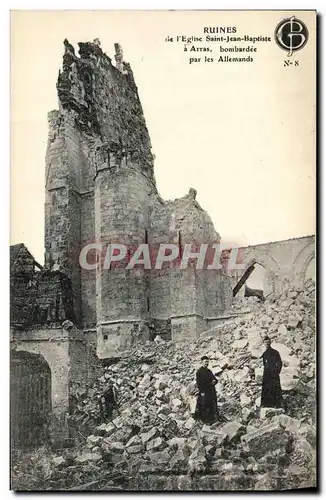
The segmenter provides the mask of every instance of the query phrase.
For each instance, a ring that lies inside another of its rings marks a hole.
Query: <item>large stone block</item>
[[[245,445],[249,448],[250,452],[256,457],[262,457],[269,452],[286,446],[289,441],[289,436],[279,422],[275,422],[265,425],[253,432],[248,433],[242,436],[242,440]]]

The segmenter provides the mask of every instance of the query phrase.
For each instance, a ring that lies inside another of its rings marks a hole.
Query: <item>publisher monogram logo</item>
[[[306,26],[302,21],[298,19],[294,16],[283,20],[277,25],[275,32],[275,40],[278,46],[282,49],[288,51],[288,57],[292,56],[293,52],[300,50],[304,47],[308,40],[308,30]]]

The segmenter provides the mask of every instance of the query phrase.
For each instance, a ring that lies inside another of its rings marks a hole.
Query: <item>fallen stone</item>
[[[189,453],[184,452],[184,448],[179,448],[173,455],[170,461],[170,466],[171,470],[180,470],[180,468],[185,467],[186,467],[189,455]]]
[[[146,388],[150,386],[151,384],[151,378],[149,374],[147,372],[142,379],[139,385],[140,386],[143,388]]]
[[[252,425],[247,425],[246,430],[247,428],[247,434],[250,433],[254,432],[258,429]]]
[[[162,438],[160,437],[157,438],[152,440],[147,443],[146,448],[147,451],[152,451],[161,450],[164,446],[164,442]]]
[[[177,479],[177,490],[185,491],[189,491],[193,489],[192,484],[191,478],[187,475],[179,475]]]
[[[258,409],[261,405],[261,396],[260,396],[256,398],[255,403],[255,405]]]
[[[191,381],[187,386],[185,390],[186,395],[188,396],[192,396],[196,395],[197,391],[197,386],[195,381]]]
[[[117,428],[120,428],[124,426],[124,421],[123,417],[120,416],[116,418],[112,421],[113,425]]]
[[[121,413],[121,416],[125,419],[132,416],[132,413],[130,408],[128,408],[124,409]]]
[[[282,426],[278,422],[274,422],[263,426],[253,432],[248,433],[242,436],[242,442],[246,444],[253,456],[257,457],[261,457],[265,455],[269,452],[286,446],[289,441],[289,437]]]
[[[292,314],[288,316],[287,327],[289,329],[293,329],[297,328],[300,323],[301,323],[303,318],[300,315],[296,314]]]
[[[307,440],[301,438],[296,440],[294,444],[294,448],[291,457],[291,462],[301,467],[305,467],[314,468],[316,460],[316,452],[312,446],[311,446]]]
[[[272,318],[266,314],[260,317],[260,324],[262,327],[266,326],[266,327],[272,323]]]
[[[247,423],[253,415],[253,411],[251,409],[247,408],[243,408],[242,411],[242,418],[243,422]]]
[[[172,401],[172,405],[177,408],[180,408],[178,407],[182,406],[182,402],[181,400],[176,398],[177,399],[173,399]]]
[[[161,414],[167,415],[171,413],[171,412],[170,408],[168,404],[163,404],[163,406],[162,404],[158,410],[158,414],[159,414],[163,413]]]
[[[233,422],[229,422],[225,424],[222,428],[219,429],[219,433],[225,436],[226,439],[230,442],[232,442],[240,438],[241,434],[245,431],[245,427],[240,422],[234,421]]]
[[[217,376],[218,375],[223,372],[223,368],[219,365],[214,365],[216,366],[212,366],[211,369],[212,373]]]
[[[263,368],[257,367],[256,367],[254,371],[255,373],[255,381],[258,383],[256,384],[261,384],[263,380]]]
[[[260,464],[266,464],[270,465],[271,464],[276,465],[276,464],[280,465],[284,463],[288,457],[288,455],[287,451],[284,447],[274,450],[270,451],[259,460]]]
[[[285,428],[286,431],[293,433],[299,433],[300,427],[301,429],[301,422],[298,420],[290,417],[290,416],[284,414],[281,414],[273,416],[272,421],[275,422],[279,422],[280,425]]]
[[[124,444],[129,441],[129,440],[132,436],[134,432],[132,428],[128,427],[122,427],[124,428],[119,428],[117,431],[110,435],[107,439],[110,441],[118,442],[122,442]]]
[[[276,490],[278,485],[275,477],[272,472],[267,472],[267,473],[259,475],[255,484],[254,489],[257,491],[269,491]]]
[[[263,345],[261,336],[260,331],[256,328],[252,327],[247,330],[247,337],[249,344],[249,348],[257,348],[262,346]]]
[[[89,447],[93,447],[99,443],[102,439],[102,437],[100,436],[91,435],[87,437],[87,446]]]
[[[235,340],[232,345],[232,349],[241,349],[245,348],[248,344],[248,339],[244,338],[243,339]]]
[[[65,463],[67,461],[61,456],[59,457],[57,457],[53,458],[53,462],[55,466],[59,466]]]
[[[248,367],[244,367],[243,369],[235,370],[234,376],[233,378],[236,382],[243,383],[249,382],[251,379],[250,372]]]
[[[109,449],[116,452],[123,452],[125,449],[125,447],[123,443],[121,442],[110,442],[109,445]]]
[[[282,370],[281,374],[280,375],[280,380],[282,391],[287,392],[294,390],[298,385],[299,381],[299,379],[298,378],[294,378],[293,372]]]
[[[190,458],[188,461],[189,472],[192,474],[199,473],[197,474],[203,473],[206,471],[207,465],[207,461],[205,456],[198,456],[198,457],[194,459]]]
[[[188,407],[191,414],[194,414],[196,409],[197,401],[197,397],[193,396],[188,396],[186,401],[185,401]]]
[[[176,447],[181,447],[185,445],[186,441],[186,439],[184,438],[178,437],[174,437],[167,441],[168,446],[171,447],[178,446]]]
[[[161,379],[157,380],[154,384],[154,387],[156,390],[163,391],[167,388],[167,384],[166,383],[163,379]]]
[[[251,399],[246,394],[242,393],[240,396],[240,403],[242,407],[243,405],[243,407],[248,405],[251,404]]]
[[[188,430],[190,430],[195,426],[196,422],[193,418],[190,418],[185,422],[184,427]]]
[[[157,428],[155,427],[154,427],[148,431],[148,432],[140,434],[140,437],[143,443],[144,444],[145,444],[151,440],[158,436],[159,433]]]
[[[97,431],[96,433],[102,436],[109,436],[114,432],[116,431],[117,427],[111,422],[107,423],[104,423],[97,427],[96,430]]]
[[[299,430],[298,431],[299,435],[303,438],[314,448],[316,447],[316,432],[314,428],[310,425],[306,424],[302,424]]]
[[[224,369],[232,366],[232,364],[229,358],[225,356],[218,358],[218,367],[222,370]]]
[[[281,335],[288,336],[288,332],[287,328],[285,324],[281,324],[280,326],[279,324],[278,330],[278,334]]]
[[[260,409],[260,417],[261,419],[265,419],[273,417],[276,415],[279,415],[285,412],[284,411],[282,408],[272,408],[264,407]]]
[[[167,450],[163,450],[165,451],[161,451],[148,453],[148,456],[151,462],[155,464],[164,464],[169,462],[171,458]]]
[[[311,394],[311,390],[308,384],[305,383],[301,380],[303,379],[297,379],[297,383],[295,387],[296,392],[306,396],[308,396]]]
[[[127,448],[127,452],[130,454],[135,454],[140,453],[144,450],[143,449],[142,445],[135,445],[131,446]]]
[[[131,446],[138,445],[142,444],[142,441],[139,435],[134,435],[136,436],[132,436],[126,444],[125,447],[127,448]]]
[[[102,458],[101,454],[95,453],[85,453],[81,455],[76,457],[75,460],[78,463],[97,462],[101,460]]]

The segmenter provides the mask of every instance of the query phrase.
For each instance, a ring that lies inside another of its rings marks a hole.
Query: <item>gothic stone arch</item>
[[[70,370],[71,366],[69,354],[69,342],[64,340],[49,338],[43,341],[39,340],[34,340],[32,335],[31,340],[25,340],[17,341],[15,347],[15,351],[25,351],[28,353],[41,356],[48,365],[51,372],[51,439],[57,443],[69,435],[68,424],[66,420],[66,415],[69,409],[69,390]]]
[[[10,361],[10,399],[11,433],[11,442],[13,448],[32,448],[40,446],[48,441],[50,437],[51,411],[52,407],[51,402],[51,371],[49,366],[43,356],[24,351],[12,351]]]
[[[266,279],[271,288],[273,292],[279,292],[282,287],[282,283],[279,266],[276,261],[273,257],[260,251],[256,249],[250,249],[245,255],[245,261],[246,269],[254,264],[258,264],[265,268],[267,272]]]
[[[303,289],[306,274],[308,266],[315,257],[315,246],[314,241],[310,241],[298,254],[293,263],[292,279],[295,284]]]

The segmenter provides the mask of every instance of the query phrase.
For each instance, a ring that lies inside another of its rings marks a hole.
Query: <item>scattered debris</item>
[[[119,361],[114,365],[103,367],[103,374],[92,388],[75,390],[75,409],[69,420],[72,431],[76,436],[76,447],[68,452],[54,453],[45,449],[13,458],[12,483],[14,489],[54,490],[81,489],[81,485],[102,490],[142,488],[145,474],[148,488],[160,489],[161,480],[173,482],[169,475],[178,476],[177,484],[192,485],[194,475],[201,474],[200,483],[217,490],[222,477],[226,488],[237,490],[242,488],[257,489],[279,488],[281,482],[287,478],[286,488],[314,486],[316,437],[315,432],[315,315],[314,282],[308,281],[304,290],[289,289],[279,297],[270,297],[259,303],[253,297],[253,306],[245,315],[205,332],[194,342],[176,343],[159,339],[154,342],[148,341],[122,353]],[[209,427],[191,418],[196,398],[195,374],[203,354],[207,354],[218,379],[217,391],[220,420]],[[280,352],[283,362],[281,377],[284,401],[284,410],[260,408],[262,365],[260,354],[264,349],[262,339],[267,332],[272,341],[272,346]],[[108,378],[114,383],[120,395],[120,409],[113,411],[113,421],[102,421],[98,400]],[[278,465],[282,477],[276,477],[272,468]],[[87,438],[77,439],[80,432]]]

